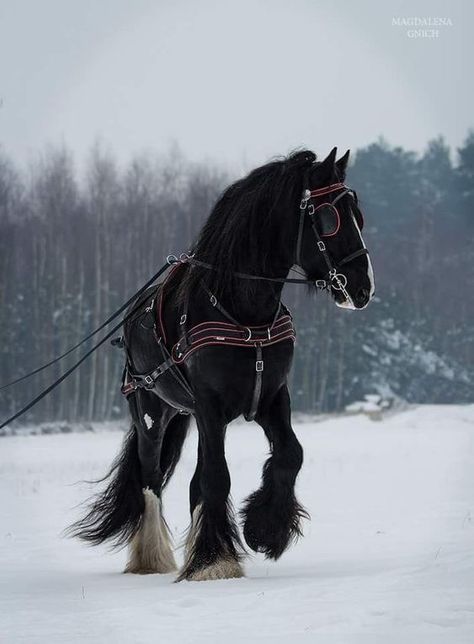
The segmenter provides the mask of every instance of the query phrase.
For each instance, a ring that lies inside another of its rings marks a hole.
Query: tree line
[[[285,286],[284,299],[294,314],[298,333],[295,364],[291,377],[294,407],[302,411],[320,412],[340,410],[349,403],[373,393],[414,402],[466,402],[472,400],[474,342],[472,285],[474,274],[474,134],[469,134],[461,147],[453,153],[441,138],[431,141],[422,155],[379,141],[355,152],[347,182],[357,190],[366,219],[364,237],[373,257],[377,294],[373,305],[361,312],[340,311],[323,293],[309,299],[304,288]],[[72,154],[65,148],[49,149],[26,170],[20,170],[0,147],[0,385],[52,359],[96,327],[160,267],[168,253],[186,251],[222,190],[235,177],[208,163],[191,163],[175,150],[161,156],[138,156],[121,169],[111,153],[95,145],[83,174],[77,172]],[[26,420],[33,422],[56,419],[74,421],[111,419],[125,415],[125,407],[119,391],[123,355],[110,347],[98,351],[55,392],[32,410]],[[73,361],[75,356],[0,394],[2,418],[46,386]]]

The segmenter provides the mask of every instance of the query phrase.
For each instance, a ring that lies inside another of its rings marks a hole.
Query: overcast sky
[[[248,167],[301,145],[325,155],[333,145],[354,149],[384,136],[389,142],[420,150],[429,139],[443,133],[450,144],[456,147],[474,124],[472,67],[473,57],[474,2],[457,0],[453,2],[305,0],[0,0],[0,144],[22,163],[47,144],[66,143],[81,160],[97,137],[104,141],[123,160],[145,149],[164,151],[175,140],[190,159],[212,159],[233,167]],[[406,27],[393,25],[393,19],[414,17],[449,18],[453,26],[439,27],[439,38],[409,38]]]

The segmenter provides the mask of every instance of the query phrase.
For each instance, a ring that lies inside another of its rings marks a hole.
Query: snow
[[[88,485],[73,483],[102,475],[118,450],[123,435],[115,431],[35,436],[13,436],[0,439],[0,500],[2,508],[0,562],[0,642],[56,643],[235,642],[316,642],[453,643],[474,641],[474,406],[422,406],[375,421],[362,414],[294,423],[305,450],[305,462],[298,481],[298,495],[313,517],[305,526],[305,537],[276,563],[265,561],[261,555],[248,556],[245,579],[174,584],[172,575],[135,576],[122,574],[126,552],[109,553],[106,548],[89,548],[76,541],[62,538],[60,533],[81,511],[73,507],[88,495]],[[228,431],[227,449],[235,505],[257,487],[267,448],[261,429],[252,424],[234,424]],[[178,541],[188,522],[187,502],[188,486],[195,463],[196,436],[193,430],[164,501],[165,515]]]

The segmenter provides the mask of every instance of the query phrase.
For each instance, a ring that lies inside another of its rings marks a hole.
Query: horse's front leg
[[[271,446],[271,455],[264,465],[261,487],[248,497],[241,513],[244,520],[244,536],[247,543],[254,551],[263,552],[269,558],[278,559],[291,543],[301,535],[300,520],[309,516],[296,500],[294,489],[295,481],[303,461],[303,452],[291,426],[291,417],[290,400],[286,384],[277,393],[272,399],[263,400],[256,420],[263,428]]]
[[[143,496],[143,511],[138,528],[129,543],[129,557],[125,572],[138,574],[165,573],[173,572],[176,568],[169,531],[163,516],[162,501],[162,491],[164,482],[174,465],[171,461],[169,443],[179,441],[181,445],[186,432],[187,418],[179,415],[152,392],[145,390],[139,390],[129,397],[129,404],[138,440],[139,475]]]
[[[199,435],[198,464],[191,485],[190,493],[191,511],[191,524],[186,542],[185,563],[176,581],[184,580],[197,581],[242,577],[244,573],[240,563],[242,549],[229,498],[230,486],[230,477],[225,458],[224,445],[226,426],[218,411],[207,409],[195,413]]]

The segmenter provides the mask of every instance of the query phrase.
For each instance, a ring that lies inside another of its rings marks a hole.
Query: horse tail
[[[135,534],[139,528],[145,505],[142,490],[138,449],[137,428],[133,425],[124,440],[122,450],[114,462],[108,474],[94,483],[100,483],[108,480],[108,486],[89,500],[89,510],[85,516],[70,526],[67,531],[68,535],[82,539],[96,545],[111,539],[116,548],[126,544]]]

